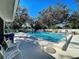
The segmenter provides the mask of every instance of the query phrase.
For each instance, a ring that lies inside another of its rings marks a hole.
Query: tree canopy
[[[23,9],[20,7],[17,8],[17,12],[15,17],[15,21],[13,23],[14,28],[19,28],[17,29],[21,28],[24,23],[28,22],[31,26],[32,28],[39,29],[47,29],[45,28],[52,29],[62,29],[60,28],[65,29],[78,29],[79,27],[79,10],[78,12],[79,6],[79,0],[75,0],[76,3],[78,7],[78,9],[74,11],[74,12],[70,14],[70,10],[71,11],[67,6],[62,3],[57,3],[56,5],[47,7],[48,8],[43,9],[37,13],[40,14],[35,18],[29,16],[28,11],[26,8],[23,8]],[[59,25],[60,23],[62,26],[62,27]]]

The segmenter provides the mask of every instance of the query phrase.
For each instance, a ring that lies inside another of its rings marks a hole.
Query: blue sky
[[[64,3],[66,5],[70,8],[71,12],[72,12],[77,9],[77,6],[74,0],[20,0],[19,6],[21,6],[23,8],[27,8],[28,12],[28,14],[32,17],[36,17],[37,16],[39,11],[45,8],[46,8],[51,5],[53,6],[54,5],[58,2]]]

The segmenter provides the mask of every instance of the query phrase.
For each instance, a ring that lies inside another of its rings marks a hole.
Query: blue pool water
[[[54,42],[58,42],[64,37],[63,34],[54,33],[50,32],[30,32],[26,33],[33,36],[32,37],[38,38],[42,38],[42,39]]]

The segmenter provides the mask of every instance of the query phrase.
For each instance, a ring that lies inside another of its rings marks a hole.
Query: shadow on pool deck
[[[76,58],[71,58],[74,59],[79,59],[79,57],[74,57]]]
[[[71,42],[69,43],[73,46],[71,47],[74,48],[79,49],[79,43],[73,42]]]
[[[39,46],[36,44],[35,44],[32,42],[21,41],[19,48],[20,49],[22,53],[23,59],[57,59],[52,56],[41,50]]]
[[[71,37],[70,37],[62,48],[63,51],[66,51],[72,38],[73,36],[72,34]]]

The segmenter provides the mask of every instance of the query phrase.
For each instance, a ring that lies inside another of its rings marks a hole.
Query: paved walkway
[[[53,47],[55,50],[56,48],[56,53],[54,54],[50,54],[53,56],[57,59],[71,59],[77,57],[79,57],[79,35],[74,35],[72,38],[66,51],[64,51],[61,49],[53,45],[50,46]]]
[[[54,57],[42,51],[38,45],[32,42],[22,41],[21,42],[19,48],[20,49],[22,53],[23,59],[56,59]]]

